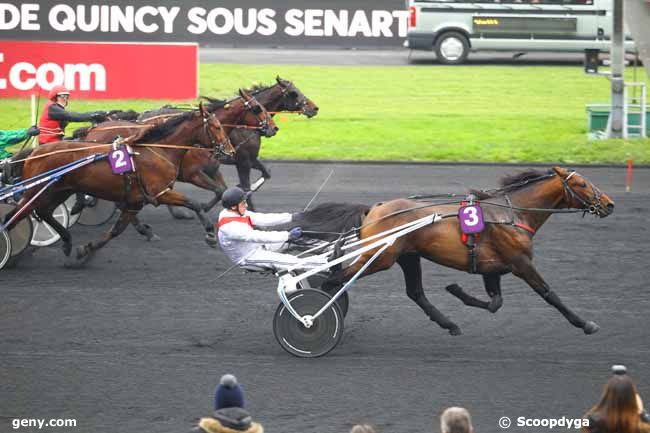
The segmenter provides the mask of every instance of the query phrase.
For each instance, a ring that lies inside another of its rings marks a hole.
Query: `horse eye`
[[[251,109],[254,114],[259,114],[263,111],[262,110],[261,106],[257,105],[257,106],[252,107],[252,109]]]
[[[295,91],[290,91],[289,94],[289,96],[293,98],[297,98],[298,97],[298,93]]]

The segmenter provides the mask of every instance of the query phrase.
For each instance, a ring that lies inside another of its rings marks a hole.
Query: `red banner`
[[[53,86],[62,84],[71,91],[74,98],[101,99],[129,99],[133,98],[156,99],[188,99],[198,97],[198,46],[194,44],[152,44],[106,43],[39,42],[29,41],[1,41],[0,46],[0,97],[21,97],[40,92],[46,94]]]

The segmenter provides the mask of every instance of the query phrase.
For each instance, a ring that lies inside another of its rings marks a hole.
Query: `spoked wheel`
[[[0,231],[0,269],[4,268],[4,267],[11,258],[12,250],[11,241],[9,236],[7,232],[3,230],[4,231]]]
[[[274,334],[278,342],[285,351],[297,357],[309,358],[323,356],[336,347],[342,337],[343,329],[343,316],[337,303],[333,304],[315,320],[311,326],[307,327],[295,318],[287,309],[282,302],[277,309],[274,318]],[[302,289],[292,294],[288,298],[291,305],[300,316],[315,314],[332,298],[323,291],[312,289]]]
[[[51,245],[60,240],[60,235],[50,225],[39,219],[33,214],[31,218],[34,225],[34,229],[32,238],[31,245],[42,247]],[[65,205],[61,204],[54,210],[53,215],[56,221],[60,223],[62,226],[67,228],[69,225],[69,216],[68,211]]]
[[[19,222],[8,234],[11,242],[11,254],[9,262],[4,266],[8,266],[15,262],[22,253],[29,247],[33,232],[33,226],[30,218],[25,218]],[[0,203],[0,222],[4,221],[5,215],[14,209],[15,205]]]
[[[89,196],[86,196],[85,205],[83,211],[79,214],[78,223],[83,226],[94,226],[103,225],[111,219],[117,210],[115,203]]]

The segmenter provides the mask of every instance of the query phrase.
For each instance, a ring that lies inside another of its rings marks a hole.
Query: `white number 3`
[[[465,218],[465,224],[468,226],[474,226],[478,224],[479,220],[477,211],[476,207],[470,206],[463,208],[463,214],[468,218]]]

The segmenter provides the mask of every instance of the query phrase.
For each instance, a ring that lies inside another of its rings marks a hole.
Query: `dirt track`
[[[633,193],[624,194],[625,170],[620,168],[579,169],[618,202],[615,214],[603,221],[572,215],[554,215],[536,237],[536,263],[541,273],[564,301],[584,318],[597,321],[603,329],[591,337],[574,328],[523,283],[510,275],[503,280],[504,306],[496,315],[466,307],[442,289],[453,281],[483,297],[480,278],[425,263],[425,283],[431,301],[460,325],[465,335],[453,337],[433,324],[406,295],[398,267],[360,281],[351,291],[351,305],[342,342],[329,356],[315,360],[293,359],[275,343],[271,322],[277,305],[274,279],[234,271],[218,282],[214,278],[230,265],[221,252],[205,246],[198,221],[172,221],[166,209],[145,209],[143,217],[163,239],[158,243],[147,243],[131,228],[101,252],[85,270],[65,270],[59,246],[39,250],[13,270],[0,270],[0,432],[10,432],[12,418],[77,418],[78,428],[41,430],[55,432],[187,432],[197,417],[210,413],[214,387],[222,373],[233,372],[245,386],[248,408],[269,432],[346,432],[353,423],[370,422],[384,432],[438,431],[438,415],[446,406],[459,405],[470,409],[478,433],[502,432],[496,423],[500,417],[578,417],[597,400],[611,364],[626,363],[646,401],[650,403],[650,314],[647,204],[650,198],[650,170],[635,170]],[[336,172],[316,201],[374,202],[417,193],[463,192],[466,187],[495,187],[500,173],[517,169],[496,166],[320,165],[272,163],[273,178],[256,197],[261,210],[301,210],[333,168]],[[75,245],[100,235],[99,230],[74,227]],[[208,198],[202,191],[180,186],[194,196]],[[515,432],[548,431],[541,428],[510,428]],[[231,184],[235,172],[225,169]]]

